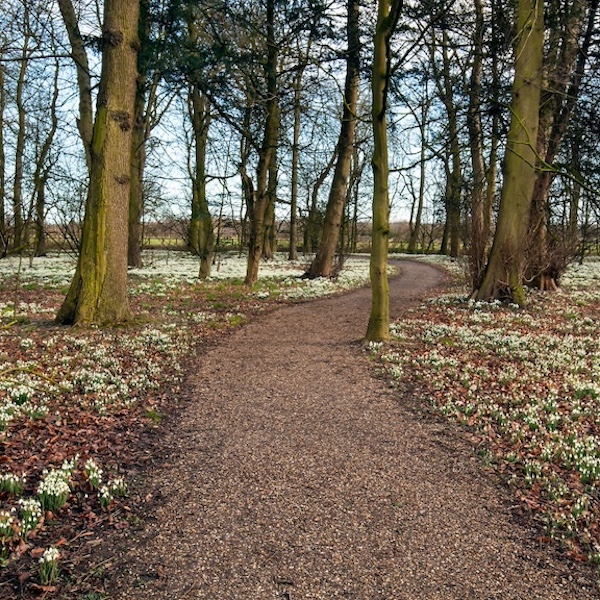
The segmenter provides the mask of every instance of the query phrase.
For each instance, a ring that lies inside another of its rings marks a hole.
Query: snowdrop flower
[[[37,526],[42,517],[42,505],[37,499],[33,498],[19,499],[20,529],[22,539],[27,539],[27,534]]]
[[[39,575],[42,585],[46,585],[54,583],[58,580],[60,554],[57,548],[51,547],[44,551],[43,555],[39,560]]]

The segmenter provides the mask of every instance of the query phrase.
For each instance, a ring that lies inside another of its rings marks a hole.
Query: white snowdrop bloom
[[[51,548],[46,549],[43,554],[39,560],[40,563],[50,563],[58,561],[60,557],[60,553],[58,549],[54,547],[49,547]]]

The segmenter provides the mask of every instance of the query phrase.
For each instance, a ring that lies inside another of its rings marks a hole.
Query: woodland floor
[[[150,441],[152,457],[140,469],[132,485],[133,526],[111,536],[93,552],[89,567],[103,593],[85,598],[144,599],[319,599],[323,598],[386,599],[583,599],[599,597],[592,567],[567,561],[547,545],[537,547],[535,527],[488,468],[482,466],[463,430],[434,415],[414,400],[409,385],[392,390],[361,346],[370,300],[368,289],[341,296],[283,308],[258,318],[225,338],[190,363],[185,405],[176,417],[163,423],[161,437]],[[403,261],[400,276],[391,281],[392,313],[394,318],[444,282],[440,272],[423,264]]]

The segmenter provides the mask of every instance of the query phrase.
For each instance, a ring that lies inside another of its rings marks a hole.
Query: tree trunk
[[[486,175],[486,192],[484,210],[484,229],[485,235],[488,239],[492,232],[492,225],[497,183],[498,153],[498,148],[500,136],[500,123],[501,109],[499,101],[501,95],[500,88],[500,71],[498,51],[501,44],[498,31],[499,27],[498,23],[497,8],[495,0],[492,0],[492,36],[491,57],[492,63],[491,67],[492,83],[492,118],[489,163]]]
[[[489,163],[486,175],[486,189],[484,209],[484,234],[489,240],[492,230],[492,223],[497,184],[498,146],[499,142],[500,116],[499,112],[494,114],[492,121],[492,137],[490,143],[490,150]]]
[[[426,180],[426,137],[427,119],[429,103],[427,79],[425,82],[425,95],[421,109],[421,120],[419,124],[419,129],[421,137],[419,185],[419,190],[416,214],[413,221],[411,217],[410,234],[408,248],[408,253],[415,253],[420,234],[424,204],[424,196]]]
[[[141,219],[143,211],[144,196],[143,191],[143,180],[146,158],[146,124],[144,116],[146,101],[144,85],[139,79],[136,86],[136,93],[134,107],[134,119],[132,133],[131,160],[131,173],[129,207],[128,214],[128,266],[138,268],[142,267],[142,226]]]
[[[448,43],[447,30],[443,31],[443,49],[444,79],[445,90],[444,101],[448,113],[450,144],[452,163],[451,177],[449,188],[450,194],[446,199],[446,209],[448,213],[450,256],[457,257],[460,252],[461,203],[462,173],[457,108],[455,104],[450,69],[450,59],[448,55]]]
[[[33,179],[34,185],[35,211],[35,256],[46,256],[45,218],[46,210],[45,196],[46,188],[50,167],[47,163],[50,152],[58,126],[57,106],[59,95],[59,65],[57,61],[56,65],[53,84],[54,86],[53,95],[50,107],[50,114],[51,126],[42,145],[37,161],[36,167]]]
[[[135,101],[137,54],[139,48],[138,33],[139,0],[106,0],[104,6],[102,66],[91,150],[91,175],[79,257],[75,274],[68,293],[56,317],[57,322],[65,324],[93,325],[119,324],[131,318],[127,292],[128,207],[129,202],[131,143]]]
[[[320,242],[316,255],[307,272],[308,278],[325,277],[331,276],[347,194],[353,149],[355,139],[356,119],[360,78],[360,38],[359,23],[360,5],[358,0],[348,0],[347,27],[348,48],[347,53],[347,68],[345,84],[343,113],[340,134],[336,150],[337,160],[326,210],[324,223]]]
[[[461,165],[460,146],[458,126],[458,111],[454,98],[454,92],[451,73],[451,63],[448,51],[449,41],[446,26],[442,21],[442,68],[441,72],[436,68],[435,53],[437,41],[433,35],[431,52],[439,95],[445,107],[448,119],[448,149],[451,161],[451,169],[446,169],[447,181],[445,198],[446,220],[446,235],[447,245],[443,245],[441,253],[448,254],[453,257],[458,257],[460,250],[461,203],[462,169]]]
[[[133,267],[142,267],[143,225],[142,220],[144,208],[144,176],[147,156],[146,145],[153,128],[160,118],[156,116],[157,90],[163,74],[156,68],[152,74],[153,64],[156,59],[155,52],[151,44],[151,24],[150,0],[140,0],[140,13],[138,31],[140,46],[137,61],[138,78],[136,84],[136,90],[134,124],[132,135],[131,164],[131,179],[129,217],[128,252],[128,266]]]
[[[451,171],[449,167],[450,161],[449,145],[446,143],[444,162],[444,169],[446,178],[445,182],[444,195],[445,219],[439,254],[442,255],[449,255],[450,228],[450,212],[448,209],[448,199],[452,193],[451,187],[452,183],[451,178]]]
[[[471,196],[470,250],[469,254],[471,271],[472,289],[478,289],[481,284],[485,268],[486,254],[488,242],[488,232],[485,228],[485,211],[486,175],[483,151],[483,132],[480,109],[481,87],[483,68],[483,47],[484,21],[482,0],[475,0],[476,18],[473,44],[474,52],[469,91],[469,104],[467,116],[471,162],[473,177]]]
[[[26,114],[23,97],[27,70],[29,62],[29,43],[30,39],[29,24],[29,9],[24,4],[24,23],[25,31],[16,90],[16,101],[18,120],[18,127],[16,141],[13,188],[13,222],[14,226],[13,241],[13,250],[20,252],[26,244],[24,226],[23,187],[24,165],[24,156],[26,133]]]
[[[71,0],[58,0],[59,7],[67,32],[71,48],[71,56],[76,67],[79,96],[79,117],[77,124],[84,148],[86,163],[89,172],[91,168],[91,151],[93,132],[93,116],[91,72],[85,47],[85,43],[79,28],[77,17]]]
[[[576,0],[567,7],[566,21],[563,30],[553,44],[554,51],[546,57],[544,90],[542,94],[539,129],[537,139],[538,156],[543,159],[543,168],[538,173],[533,192],[531,207],[527,273],[527,280],[540,289],[556,289],[558,278],[567,264],[567,247],[558,249],[558,254],[553,256],[549,246],[548,233],[548,226],[550,215],[548,200],[550,189],[556,174],[549,167],[556,159],[573,110],[577,101],[593,35],[599,1]],[[589,7],[587,29],[580,44],[580,39],[588,5]]]
[[[192,252],[200,258],[199,278],[204,279],[210,276],[214,247],[214,232],[212,220],[206,194],[206,151],[210,121],[210,114],[207,100],[196,85],[192,85],[190,92],[190,115],[194,138],[195,156],[193,174],[192,207],[189,231],[189,239]]]
[[[580,166],[581,156],[579,140],[574,138],[571,142],[571,162],[570,167],[571,171],[574,175],[573,186],[569,206],[569,217],[567,227],[567,237],[568,243],[573,249],[585,245],[580,243],[580,239],[579,216],[582,187],[580,181],[581,181]]]
[[[359,187],[358,182],[354,188],[353,199],[353,209],[351,225],[350,244],[350,253],[356,253],[358,249],[358,229],[359,195]]]
[[[298,173],[300,158],[300,141],[302,106],[302,85],[305,69],[309,62],[313,39],[314,31],[311,29],[309,38],[307,42],[305,55],[303,60],[298,66],[298,70],[294,79],[294,111],[293,109],[294,118],[292,152],[291,179],[290,233],[289,260],[293,261],[298,259],[298,243],[299,239],[298,230]]]
[[[252,285],[258,281],[258,272],[265,234],[265,214],[269,198],[268,181],[268,173],[277,145],[279,125],[279,106],[277,92],[277,72],[278,50],[275,38],[275,0],[267,0],[266,20],[267,40],[267,58],[264,69],[267,81],[266,118],[263,140],[259,153],[259,157],[257,169],[257,190],[250,222],[249,249],[247,269],[245,280],[245,285]]]
[[[240,218],[241,224],[240,247],[240,257],[243,249],[248,243],[248,220],[254,209],[254,198],[255,194],[253,181],[248,173],[247,166],[251,148],[250,142],[247,136],[242,135],[240,139],[240,161],[238,169],[241,178],[242,202]],[[252,111],[252,104],[251,100],[247,95],[243,121],[243,131],[249,131]]]
[[[265,214],[265,233],[263,247],[262,258],[266,260],[270,260],[274,258],[277,246],[276,209],[277,185],[277,152],[275,151],[272,156],[272,158],[268,173],[268,202]]]
[[[516,18],[517,41],[515,51],[515,70],[511,108],[511,120],[504,163],[504,176],[497,229],[482,285],[475,294],[478,300],[508,299],[522,307],[525,303],[523,280],[524,258],[531,200],[535,176],[536,153],[535,142],[538,130],[542,76],[541,72],[544,37],[544,22],[543,3],[539,0],[519,0]]]
[[[352,166],[348,189],[346,204],[346,219],[348,226],[348,241],[345,252],[346,255],[357,251],[358,223],[358,212],[360,185],[365,165],[365,161],[360,162],[358,150],[354,147],[352,155]],[[352,211],[349,209],[352,202]]]
[[[301,91],[302,79],[304,68],[301,68],[297,74],[294,83],[294,120],[292,149],[291,194],[290,219],[290,232],[289,261],[297,260],[298,256],[297,250],[298,242],[298,179],[299,157],[299,148],[301,119]]]
[[[142,219],[144,199],[143,181],[146,158],[147,121],[146,110],[146,95],[147,77],[146,62],[141,59],[143,50],[148,43],[150,26],[149,17],[149,0],[140,0],[140,10],[138,26],[138,34],[140,42],[140,50],[137,57],[137,76],[132,135],[131,158],[131,176],[128,221],[128,267],[139,268],[143,266],[142,255]]]
[[[46,180],[45,177],[35,182],[37,190],[36,193],[35,216],[35,246],[34,255],[37,257],[43,257],[47,255],[46,245],[45,222],[45,202]]]
[[[389,340],[389,286],[387,272],[389,237],[389,202],[388,185],[389,171],[387,137],[387,94],[390,76],[390,39],[396,27],[402,6],[402,0],[379,0],[376,27],[374,38],[374,52],[371,83],[372,91],[372,111],[374,142],[372,162],[374,180],[372,245],[370,263],[370,272],[372,299],[370,315],[365,339],[368,343]]]
[[[8,250],[5,207],[4,205],[6,192],[6,160],[4,138],[6,98],[5,81],[5,70],[4,65],[0,64],[0,257],[4,257]]]
[[[440,243],[440,247],[439,254],[442,255],[448,255],[448,249],[449,231],[449,227],[448,218],[447,216],[445,221],[442,233],[442,238]]]
[[[317,245],[319,236],[318,227],[318,202],[319,192],[335,163],[336,156],[335,152],[331,157],[328,163],[319,175],[312,188],[310,199],[310,205],[308,208],[308,212],[304,234],[304,243],[303,251],[305,255],[313,252],[314,245]]]

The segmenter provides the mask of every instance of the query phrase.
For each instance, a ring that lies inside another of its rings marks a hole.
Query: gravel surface
[[[360,599],[585,599],[598,597],[589,569],[563,562],[534,544],[536,533],[513,517],[509,498],[480,465],[462,433],[414,406],[414,399],[391,388],[376,372],[359,342],[366,329],[370,298],[368,289],[343,296],[280,309],[237,331],[197,361],[197,371],[189,377],[193,401],[172,427],[163,443],[167,453],[160,468],[147,476],[148,510],[142,530],[131,533],[114,582],[113,598],[134,599]],[[392,281],[392,314],[399,314],[410,302],[442,283],[444,277],[430,266],[403,261],[401,276]]]

